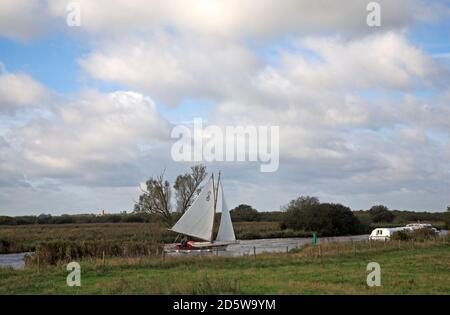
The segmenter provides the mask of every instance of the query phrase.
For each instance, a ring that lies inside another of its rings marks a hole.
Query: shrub
[[[393,213],[385,206],[381,205],[376,205],[378,206],[373,206],[369,211],[372,221],[377,223],[380,222],[385,222],[389,223],[393,221],[395,217]]]
[[[286,207],[286,220],[281,224],[287,228],[296,230],[313,231],[323,236],[353,235],[367,232],[368,228],[362,224],[349,208],[340,204],[320,203],[318,199],[313,197],[301,197],[293,201]]]
[[[257,210],[248,205],[242,204],[237,207],[231,210],[231,217],[234,222],[243,221],[258,221],[260,220],[260,216]]]

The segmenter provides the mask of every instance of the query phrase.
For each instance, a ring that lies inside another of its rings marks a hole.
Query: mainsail
[[[171,229],[173,231],[202,239],[204,240],[211,241],[214,217],[214,199],[213,178],[211,177],[208,182],[199,195],[190,207],[179,220]]]
[[[216,240],[219,241],[236,241],[230,213],[225,200],[222,184],[220,183],[219,182],[220,188],[221,198],[219,200],[221,199],[221,219],[219,228]]]
[[[173,231],[208,241],[212,242],[213,232],[214,216],[216,211],[215,207],[217,203],[215,199],[216,197],[219,202],[218,204],[222,213],[219,229],[216,240],[223,242],[227,241],[228,242],[235,241],[235,236],[230,214],[224,196],[222,184],[219,179],[216,187],[215,185],[213,176],[212,175],[208,182],[202,190],[199,195],[190,207],[171,229]]]

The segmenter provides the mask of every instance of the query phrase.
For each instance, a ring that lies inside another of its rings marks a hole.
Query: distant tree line
[[[320,207],[322,210],[315,209],[310,212],[306,211],[303,204],[312,201],[304,201],[311,197],[300,197],[300,198],[284,207],[282,211],[267,211],[261,212],[255,209],[251,205],[241,204],[230,211],[233,222],[279,222],[281,228],[304,229],[305,220],[306,216],[316,216],[316,220],[320,218],[320,214],[332,210],[323,210],[323,208],[329,208],[342,209],[334,211],[340,213],[340,211],[349,212],[339,206],[330,204]],[[37,216],[0,216],[0,225],[18,225],[41,224],[73,224],[96,223],[137,223],[162,222],[160,215],[143,212],[135,212],[131,213],[121,212],[123,213],[99,215],[91,214],[62,215],[56,216],[48,214],[41,214]],[[391,210],[384,206],[375,206],[368,210],[364,210],[352,211],[352,213],[366,229],[376,226],[396,226],[403,225],[407,223],[420,221],[425,222],[445,222],[446,227],[450,227],[450,205],[446,212],[422,212]],[[172,220],[176,220],[181,214],[174,211]],[[220,217],[220,213],[217,213],[217,221]],[[304,212],[298,209],[303,207]]]
[[[66,214],[58,216],[53,216],[49,214],[43,214],[36,216],[17,216],[13,217],[9,216],[0,216],[0,225],[19,225],[42,224],[74,224],[97,223],[130,223],[137,222],[135,223],[155,222],[159,222],[161,219],[157,216],[149,214],[125,213],[120,213],[118,214],[107,214],[103,215],[87,214],[70,215]]]
[[[139,223],[158,222],[162,222],[160,215],[143,212],[135,212],[131,213],[121,212],[123,213],[99,215],[91,214],[62,215],[56,216],[48,214],[41,214],[37,216],[0,216],[0,225],[55,224],[73,224],[96,223],[123,223],[134,222]],[[450,226],[450,205],[446,212],[422,212],[391,210],[384,206],[375,206],[368,210],[364,210],[352,211],[352,213],[365,227],[382,226],[392,226],[403,225],[407,223],[420,221],[425,222],[445,222],[447,228]],[[303,221],[298,222],[307,214],[313,216],[318,215],[322,210],[315,210],[308,214],[307,212],[298,210],[308,197],[301,197],[296,201],[292,202],[283,208],[283,211],[267,211],[261,212],[255,209],[251,205],[242,204],[231,210],[231,215],[233,222],[280,222],[280,225],[283,229],[288,228],[303,229]],[[173,220],[175,220],[182,214],[173,212]],[[335,205],[334,208],[344,209]],[[220,212],[216,216],[220,219]]]

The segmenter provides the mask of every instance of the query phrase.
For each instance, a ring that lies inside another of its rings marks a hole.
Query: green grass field
[[[0,294],[450,294],[450,246],[448,239],[417,244],[401,243],[379,244],[375,246],[348,244],[327,244],[320,248],[320,257],[316,247],[307,247],[295,253],[269,254],[241,257],[175,257],[115,258],[107,259],[104,266],[102,260],[87,260],[81,262],[81,287],[67,287],[66,282],[67,272],[64,265],[54,266],[41,266],[40,273],[35,266],[30,266],[23,270],[0,269]],[[366,267],[369,262],[378,262],[381,266],[381,287],[367,287],[366,282],[367,272]]]

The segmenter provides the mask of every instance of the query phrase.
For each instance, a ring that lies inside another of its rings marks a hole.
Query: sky
[[[132,210],[143,182],[165,170],[166,178],[173,181],[177,174],[187,172],[194,162],[176,162],[171,155],[171,130],[178,125],[190,126],[195,118],[201,118],[210,126],[279,126],[279,168],[274,172],[260,172],[260,162],[206,162],[209,173],[222,170],[224,191],[230,208],[246,202],[261,211],[278,210],[289,201],[302,195],[318,196],[322,202],[338,202],[357,210],[381,203],[392,209],[445,211],[450,199],[450,1],[380,0],[381,26],[371,27],[366,23],[368,1],[240,0],[187,0],[183,1],[105,0],[1,0],[0,5],[0,215],[58,214]],[[68,26],[67,17],[73,12],[73,2],[80,8],[80,26]]]

